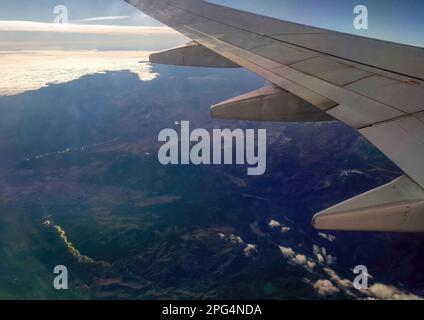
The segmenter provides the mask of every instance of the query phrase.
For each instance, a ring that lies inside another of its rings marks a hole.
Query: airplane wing
[[[272,85],[220,103],[212,107],[211,114],[215,117],[230,119],[276,121],[320,121],[339,120],[356,129],[404,171],[405,175],[389,184],[376,189],[325,210],[314,216],[313,223],[316,229],[366,231],[424,232],[424,49],[336,32],[270,18],[197,0],[125,0],[148,15],[194,40],[185,46],[152,55],[149,59],[155,63],[211,67],[243,67],[268,80]]]

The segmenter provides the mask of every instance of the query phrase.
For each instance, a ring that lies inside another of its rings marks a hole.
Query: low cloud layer
[[[127,70],[136,74],[141,81],[149,81],[154,79],[158,75],[151,71],[151,66],[148,62],[148,56],[149,52],[132,51],[115,52],[79,51],[37,51],[3,52],[0,51],[0,70],[2,70],[2,76],[0,79],[0,95],[15,95],[26,91],[39,89],[47,86],[52,83],[55,84],[68,82],[90,74],[103,73],[109,71],[122,71]]]
[[[356,299],[402,300],[422,300],[423,298],[390,285],[386,285],[381,283],[374,283],[368,289],[358,290],[354,287],[352,280],[346,279],[340,276],[335,270],[330,267],[336,261],[335,257],[327,253],[327,250],[316,245],[313,245],[313,258],[297,252],[292,247],[279,246],[280,251],[285,260],[291,265],[301,267],[310,272],[311,276],[319,276],[319,280],[311,280],[305,278],[305,282],[310,284],[319,296],[323,297],[331,297],[341,293]],[[374,279],[370,275],[369,279]]]
[[[423,300],[423,298],[413,294],[409,293],[408,293],[397,288],[392,286],[386,285],[379,283],[375,283],[377,284],[372,285],[369,290],[375,298],[385,300]]]
[[[131,51],[136,50],[141,50],[158,51],[181,45],[189,40],[169,27],[161,26],[106,25],[106,23],[125,17],[123,16],[115,16],[113,17],[95,17],[82,20],[67,24],[59,24],[42,22],[26,21],[0,21],[0,51],[37,50],[127,50]]]
[[[148,26],[128,26],[106,25],[69,24],[60,24],[29,21],[0,21],[0,32],[40,32],[63,33],[97,34],[112,35],[114,34],[127,35],[163,34],[171,34],[175,35],[179,33],[168,27],[164,27],[160,26],[156,27]],[[94,19],[104,19],[107,17],[100,17],[98,18],[91,18]]]

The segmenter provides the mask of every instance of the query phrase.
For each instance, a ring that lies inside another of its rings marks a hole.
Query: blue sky
[[[344,32],[380,39],[420,46],[424,46],[424,1],[420,0],[265,0],[261,1],[253,0],[209,0],[212,2],[230,6],[282,19]],[[54,18],[53,8],[60,3],[68,7],[70,21],[95,17],[116,16],[123,16],[128,18],[112,20],[105,20],[90,23],[121,25],[147,26],[158,25],[154,21],[121,0],[12,0],[0,0],[0,20],[18,20],[48,22],[52,22]],[[359,4],[365,4],[369,10],[369,30],[358,31],[353,28],[353,8]]]
[[[130,14],[135,11],[122,0],[46,0],[16,0],[12,1],[8,0],[0,0],[0,20],[24,20],[48,22],[53,20],[54,15],[53,8],[58,5],[64,5],[68,7],[71,19],[78,19],[96,16],[113,16],[117,13],[124,15]]]

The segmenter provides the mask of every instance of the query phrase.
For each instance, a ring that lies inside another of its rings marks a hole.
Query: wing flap
[[[309,122],[334,121],[334,119],[324,112],[294,95],[286,91],[274,86],[269,86],[240,96],[235,98],[230,99],[215,105],[211,109],[211,116],[215,118],[239,120],[262,121],[299,122]]]

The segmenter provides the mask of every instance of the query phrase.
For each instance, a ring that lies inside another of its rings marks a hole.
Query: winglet
[[[403,176],[388,184],[353,198],[319,213],[314,216],[312,223],[316,229],[325,230],[356,231],[406,232],[424,232],[424,190],[407,176]]]

